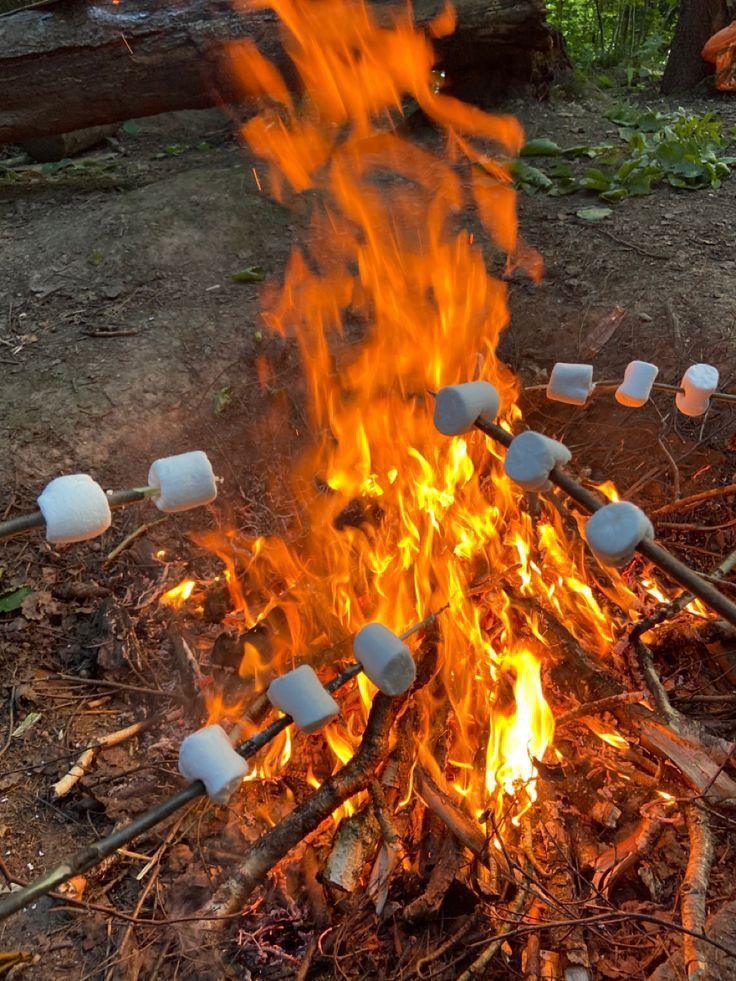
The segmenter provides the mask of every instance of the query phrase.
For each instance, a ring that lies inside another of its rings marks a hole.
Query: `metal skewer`
[[[642,539],[636,550],[659,568],[662,572],[719,614],[731,624],[736,627],[736,605],[694,570],[676,558],[668,551],[650,539]],[[556,467],[549,473],[549,479],[587,512],[593,514],[608,502],[603,502],[563,469]],[[479,419],[474,423],[475,427],[497,442],[508,448],[514,437],[499,425]]]

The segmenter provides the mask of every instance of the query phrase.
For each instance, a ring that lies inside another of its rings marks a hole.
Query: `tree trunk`
[[[694,88],[714,71],[713,66],[705,62],[701,56],[702,49],[708,39],[730,22],[728,0],[680,0],[680,12],[661,86],[662,93],[673,94],[687,92]]]
[[[114,5],[107,0],[53,0],[0,18],[0,145],[168,111],[226,104],[237,99],[228,68],[222,56],[222,42],[247,36],[284,71],[288,82],[295,82],[280,45],[277,18],[271,10],[255,8],[243,16],[234,12],[231,0],[126,0]],[[474,71],[499,90],[508,91],[510,83],[543,87],[564,55],[559,35],[545,21],[544,0],[457,0],[458,28],[456,34],[437,43],[438,53],[454,76]],[[442,0],[416,0],[415,11],[418,24],[426,23],[442,8]],[[387,0],[377,0],[375,7],[387,6]]]

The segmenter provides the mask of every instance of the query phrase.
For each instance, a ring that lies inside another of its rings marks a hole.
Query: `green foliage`
[[[21,608],[22,604],[25,599],[32,591],[31,586],[22,586],[12,591],[4,594],[0,597],[0,613],[5,613],[14,611]]]
[[[679,4],[677,0],[547,0],[548,19],[562,31],[574,63],[581,69],[599,68],[603,70],[596,80],[601,87],[611,88],[617,80],[628,87],[637,87],[660,73],[675,23]]]
[[[608,203],[651,193],[655,185],[663,182],[680,189],[718,188],[736,163],[736,157],[726,155],[726,150],[733,141],[734,132],[724,133],[721,120],[713,113],[689,115],[682,108],[671,114],[639,109],[630,105],[616,105],[607,114],[607,118],[619,126],[620,143],[595,146],[581,145],[559,149],[559,155],[544,169],[532,166],[522,159],[515,161],[512,170],[517,186],[529,193],[544,192],[555,197],[583,189],[596,193]],[[550,151],[546,141],[535,140],[526,145],[521,156],[548,156]],[[564,159],[593,162],[576,174],[571,165]],[[535,153],[535,145],[542,151]]]

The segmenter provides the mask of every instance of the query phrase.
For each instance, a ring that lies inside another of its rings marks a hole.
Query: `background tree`
[[[728,24],[736,14],[736,4],[727,0],[680,0],[680,11],[678,20],[662,82],[662,91],[666,94],[686,92],[692,89],[713,72],[713,67],[705,62],[700,55],[707,39]]]

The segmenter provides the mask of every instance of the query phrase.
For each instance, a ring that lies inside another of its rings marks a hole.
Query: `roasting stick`
[[[167,513],[176,513],[209,504],[217,497],[217,480],[207,455],[202,451],[195,450],[155,460],[150,466],[147,486],[108,493],[86,474],[69,474],[55,478],[44,489],[38,499],[39,510],[0,522],[0,541],[46,526],[47,541],[54,544],[69,544],[88,540],[102,534],[111,524],[111,510],[153,498],[158,509]]]
[[[26,515],[22,515],[0,522],[0,542],[30,531],[46,526],[46,519],[40,510]],[[108,504],[111,509],[118,509],[134,503],[139,503],[159,493],[159,488],[147,486],[125,490],[115,491],[107,494]]]
[[[599,382],[595,382],[593,388],[593,392],[615,390],[619,388],[621,384],[621,380],[604,380]],[[655,390],[664,391],[676,394],[684,394],[685,390],[681,386],[662,382],[654,382],[651,387]],[[716,391],[709,395],[711,399],[732,403],[736,402],[736,394]],[[540,385],[526,386],[522,389],[522,394],[531,392],[546,391],[548,387],[545,383]]]
[[[195,780],[179,791],[137,817],[133,821],[104,838],[82,849],[25,887],[12,891],[0,900],[0,922],[35,901],[57,889],[74,876],[86,872],[113,853],[170,816],[186,804],[206,794],[204,783],[200,780]],[[237,746],[237,753],[245,759],[252,757],[292,723],[292,717],[284,715]],[[354,661],[324,686],[331,693],[337,691],[363,671],[363,665]],[[434,623],[440,615],[448,609],[449,601],[422,620],[407,629],[399,638],[404,640]]]
[[[736,605],[694,570],[676,558],[670,553],[650,539],[643,538],[636,550],[659,568],[662,572],[727,620],[731,625],[736,626]],[[593,514],[605,506],[597,497],[561,468],[555,467],[550,472],[549,479],[587,512]],[[515,437],[500,426],[478,417],[473,426],[508,449]]]

